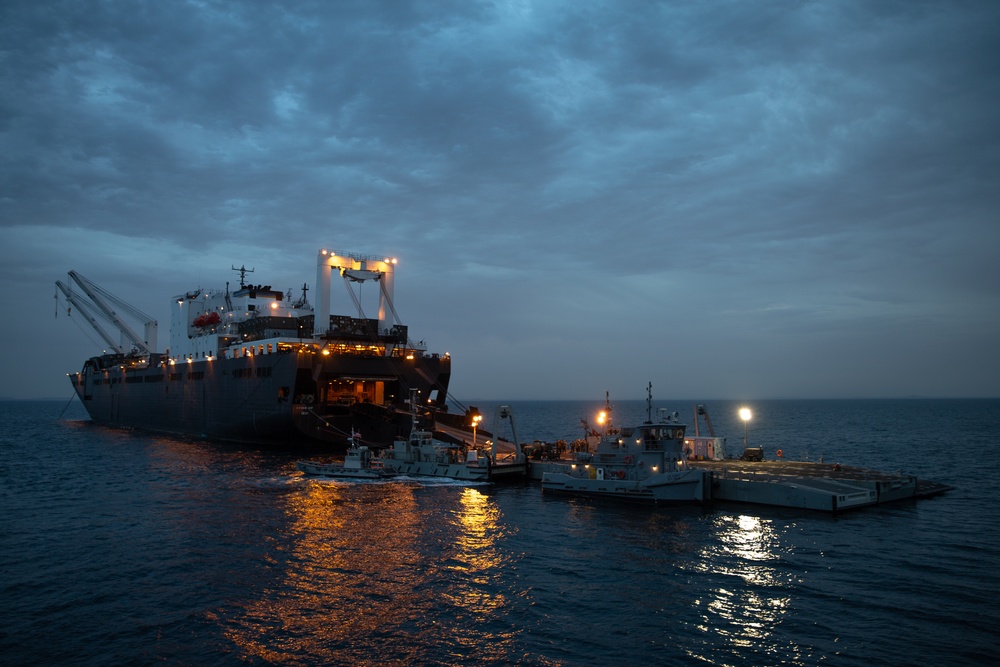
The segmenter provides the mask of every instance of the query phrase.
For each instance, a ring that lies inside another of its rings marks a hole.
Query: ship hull
[[[390,468],[398,474],[403,476],[448,478],[458,480],[476,482],[487,482],[491,480],[490,469],[486,467],[473,467],[463,463],[446,464],[429,461],[419,461],[407,462],[385,459],[384,463],[385,467]]]
[[[707,499],[706,494],[705,473],[701,471],[686,471],[678,473],[667,473],[640,479],[635,473],[629,478],[615,479],[593,478],[577,476],[564,472],[545,472],[541,478],[543,492],[558,494],[608,498],[632,502],[659,504],[686,503],[698,503]]]
[[[413,358],[330,356],[291,351],[282,353],[181,364],[156,364],[146,367],[133,367],[131,358],[110,356],[88,359],[80,373],[70,377],[77,394],[95,424],[235,442],[287,445],[323,444],[339,450],[349,444],[352,432],[361,432],[361,441],[372,446],[386,446],[409,428],[410,411],[404,400],[414,388],[429,408],[443,409],[450,375],[450,358],[428,355]]]

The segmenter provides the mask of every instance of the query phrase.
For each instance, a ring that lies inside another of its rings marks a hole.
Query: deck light
[[[748,444],[747,433],[747,424],[752,416],[751,409],[744,407],[739,409],[739,414],[740,418],[744,421],[744,449],[746,449]]]
[[[473,450],[476,446],[477,430],[478,424],[482,419],[482,415],[477,414],[472,417],[473,435]]]

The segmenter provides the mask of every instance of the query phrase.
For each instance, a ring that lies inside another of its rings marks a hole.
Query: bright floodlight
[[[746,449],[748,445],[747,430],[747,424],[751,417],[752,416],[751,411],[749,408],[744,407],[739,409],[739,414],[740,418],[744,421],[744,449]]]
[[[473,435],[473,449],[475,449],[477,445],[477,429],[478,425],[482,419],[482,415],[477,414],[472,417]]]

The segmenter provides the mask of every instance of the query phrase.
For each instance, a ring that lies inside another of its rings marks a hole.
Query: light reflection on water
[[[671,644],[661,619],[673,618],[689,629],[674,648],[691,659],[716,664],[745,664],[745,655],[780,656],[795,665],[799,650],[786,634],[774,634],[788,613],[796,578],[784,568],[780,527],[766,517],[727,513],[646,515],[567,503],[563,523],[540,528],[560,544],[581,547],[594,541],[597,527],[602,540],[622,545],[614,563],[580,563],[585,550],[565,558],[579,565],[573,570],[550,572],[551,582],[580,587],[579,575],[584,571],[590,595],[574,596],[570,608],[553,607],[551,598],[541,608],[535,591],[516,574],[527,556],[511,546],[532,540],[539,526],[520,536],[524,524],[509,518],[488,488],[416,483],[343,484],[300,480],[283,499],[287,521],[270,549],[275,578],[229,613],[228,636],[248,657],[283,664],[506,664],[515,656],[538,655],[539,641],[566,642],[549,633],[557,628],[587,645],[589,625],[603,634],[602,617],[634,617],[652,644]],[[650,569],[668,577],[672,565],[699,575],[699,587],[678,587],[679,581],[663,581],[667,589],[636,587]],[[677,602],[693,613],[686,622]],[[713,540],[694,536],[703,530],[713,534]]]
[[[704,609],[697,627],[704,635],[704,643],[693,647],[689,653],[692,657],[720,664],[732,664],[749,651],[762,655],[788,655],[797,652],[796,646],[788,644],[788,639],[774,634],[790,610],[792,590],[797,582],[794,576],[783,567],[781,537],[772,520],[750,515],[717,514],[711,518],[712,528],[716,538],[702,549],[700,556],[692,565],[696,570],[708,574],[718,582],[708,588],[707,599],[697,601],[696,605]]]
[[[909,467],[957,486],[943,497],[834,516],[720,503],[710,508],[647,508],[542,496],[536,485],[498,489],[414,480],[389,484],[316,483],[296,476],[292,455],[103,429],[84,422],[56,422],[63,404],[0,403],[0,569],[3,573],[0,648],[5,664],[219,664],[616,665],[710,664],[739,666],[835,664],[846,667],[887,667],[903,664],[983,665],[995,661],[998,575],[983,563],[1000,562],[1000,537],[990,490],[1000,448],[986,446],[998,439],[998,401],[776,402],[769,407],[798,421],[792,430],[856,463]],[[976,450],[974,465],[961,457],[940,458],[941,433]],[[550,423],[574,423],[579,413],[574,403]]]
[[[300,491],[288,495],[285,510],[289,519],[286,535],[276,536],[275,548],[280,552],[273,566],[282,570],[274,585],[262,591],[261,598],[243,603],[228,636],[250,656],[283,664],[327,662],[341,664],[413,664],[425,661],[427,652],[476,662],[502,659],[511,650],[512,632],[502,618],[509,599],[500,582],[505,563],[496,544],[510,528],[500,523],[500,511],[492,499],[475,488],[445,487],[431,488],[415,483],[352,484],[305,482]]]
[[[458,593],[448,596],[453,604],[479,614],[502,607],[505,601],[502,591],[492,592],[488,587],[504,564],[496,544],[503,532],[499,524],[500,510],[484,493],[472,488],[462,490],[455,518],[455,527],[459,529],[455,542],[456,550],[444,567],[459,577]]]

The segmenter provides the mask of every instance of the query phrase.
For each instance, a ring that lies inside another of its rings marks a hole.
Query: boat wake
[[[366,485],[380,485],[404,483],[426,487],[470,487],[489,486],[492,482],[486,481],[477,481],[456,479],[444,477],[398,475],[391,478],[373,479],[340,478],[316,476],[304,474],[292,475],[286,478],[288,484],[317,483],[322,485],[343,486]]]

